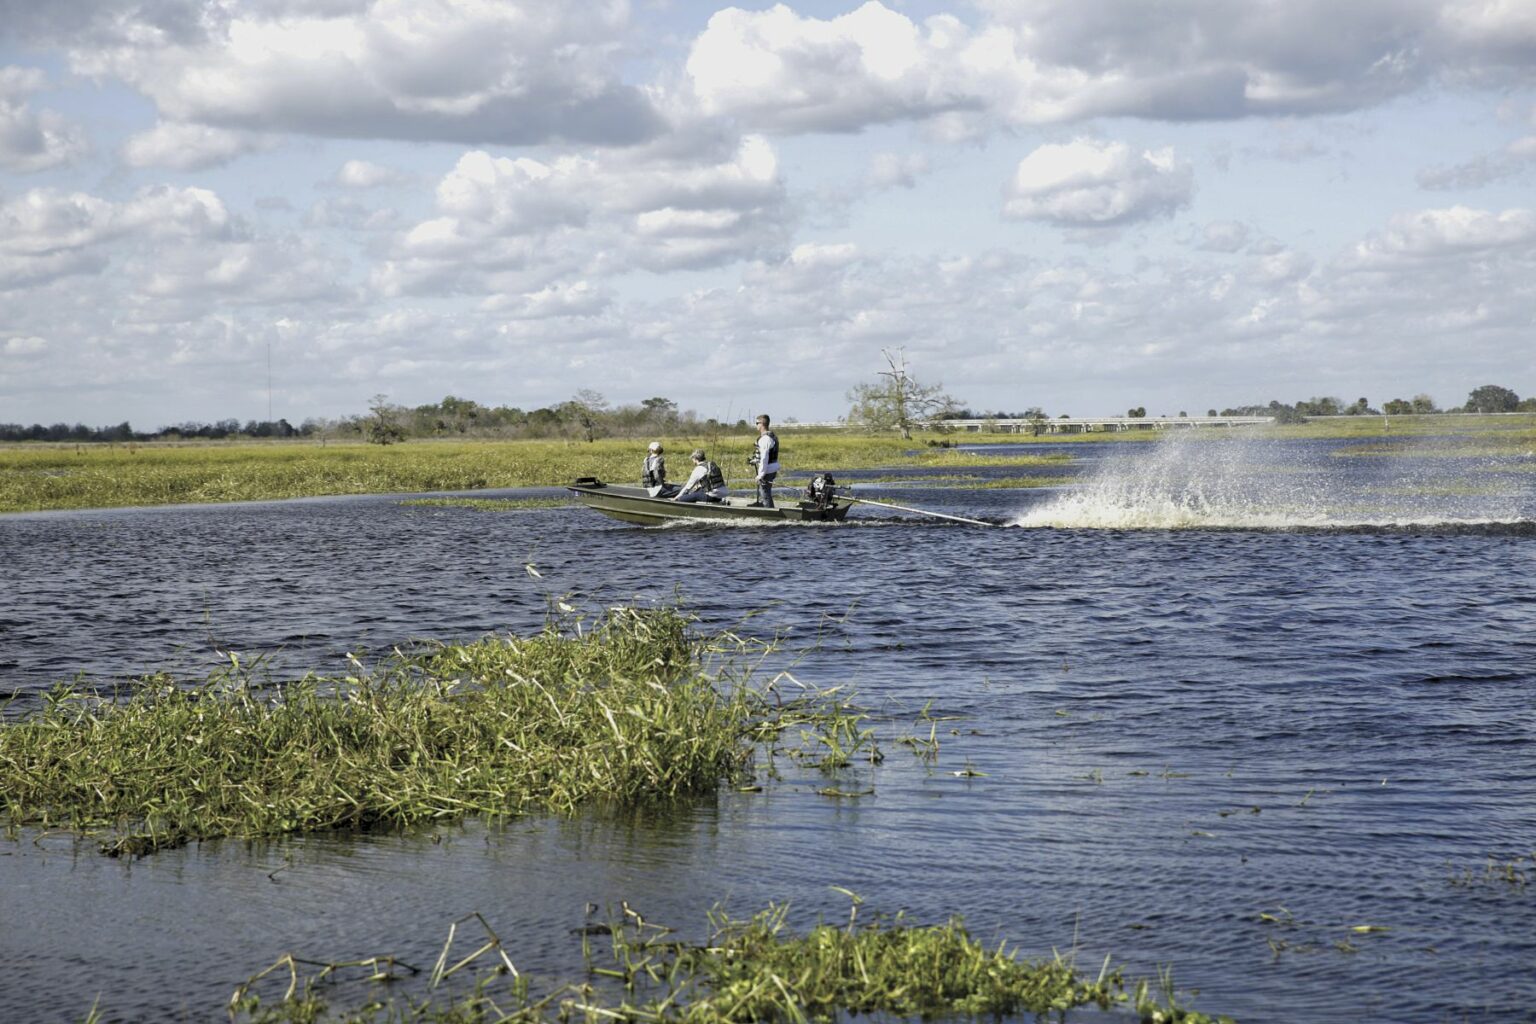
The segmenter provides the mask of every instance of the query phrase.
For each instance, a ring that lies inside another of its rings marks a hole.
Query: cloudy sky
[[[882,351],[901,349],[912,372],[977,408],[1099,414],[1144,405],[1152,414],[1327,395],[1380,402],[1425,391],[1447,406],[1485,382],[1536,394],[1536,4],[1526,0],[881,0],[728,7],[689,0],[0,0],[0,422],[132,422],[140,430],[192,419],[334,416],[364,411],[374,394],[408,406],[455,396],[531,409],[591,388],[618,405],[662,395],[702,414],[828,420],[847,413],[846,391],[883,368]]]

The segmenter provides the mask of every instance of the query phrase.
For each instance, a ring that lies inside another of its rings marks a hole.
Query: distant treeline
[[[1442,410],[1430,395],[1421,393],[1410,399],[1394,398],[1383,403],[1380,408],[1372,407],[1367,398],[1361,397],[1351,404],[1335,397],[1319,397],[1298,401],[1292,406],[1274,400],[1263,406],[1247,406],[1224,409],[1219,415],[1230,416],[1274,416],[1278,422],[1288,423],[1301,422],[1310,417],[1353,415],[1430,415],[1443,413],[1474,414],[1521,412],[1536,412],[1536,397],[1521,399],[1514,390],[1492,384],[1474,388],[1463,405]],[[1210,415],[1218,415],[1215,410],[1211,410]]]
[[[471,400],[447,396],[441,402],[412,407],[397,406],[376,395],[369,412],[336,419],[308,418],[296,427],[284,419],[265,421],[226,419],[212,423],[184,422],[149,431],[137,431],[127,422],[105,427],[60,423],[49,425],[0,424],[0,442],[118,442],[248,438],[317,438],[387,442],[438,437],[532,439],[622,437],[701,434],[719,430],[750,430],[746,418],[729,423],[683,411],[670,399],[655,396],[633,405],[610,406],[601,395],[586,390],[566,402],[529,411],[507,406],[488,407]],[[1536,397],[1521,399],[1515,391],[1496,385],[1474,388],[1463,405],[1442,410],[1429,394],[1390,399],[1377,409],[1364,396],[1351,403],[1332,397],[1314,397],[1289,404],[1274,400],[1265,405],[1250,405],[1208,410],[1207,416],[1270,416],[1283,423],[1299,423],[1310,417],[1349,415],[1422,415],[1444,413],[1536,412]],[[1050,417],[1037,405],[1018,412],[959,409],[950,415],[957,419],[1045,419]],[[1126,411],[1132,417],[1147,417],[1145,406]]]
[[[448,396],[440,402],[410,408],[389,403],[384,396],[375,396],[369,412],[336,419],[309,418],[296,427],[284,419],[265,421],[227,419],[211,423],[183,422],[148,431],[135,430],[128,421],[107,428],[65,423],[42,425],[0,424],[0,442],[121,442],[248,438],[321,438],[339,440],[367,440],[379,443],[438,437],[518,438],[594,440],[599,437],[630,437],[703,433],[720,429],[749,430],[746,419],[727,424],[711,418],[701,420],[691,411],[680,411],[673,400],[654,396],[635,405],[610,406],[599,394],[584,392],[558,405],[526,411],[512,406],[487,407],[471,400]]]
[[[1473,390],[1463,405],[1442,410],[1429,394],[1419,394],[1410,399],[1396,398],[1387,401],[1378,408],[1372,406],[1367,398],[1361,397],[1350,403],[1336,397],[1315,397],[1288,404],[1275,400],[1263,405],[1249,405],[1207,410],[1206,416],[1268,416],[1282,423],[1300,423],[1311,417],[1361,415],[1424,415],[1446,413],[1479,413],[1536,412],[1536,397],[1522,399],[1513,390],[1497,385],[1484,385]],[[953,415],[957,419],[1043,419],[1051,417],[1039,407],[1031,407],[1022,412],[979,411],[964,408]],[[1125,415],[1132,418],[1145,418],[1148,414],[1145,406],[1128,409]],[[1176,415],[1182,417],[1189,413],[1180,410]]]
[[[243,424],[237,420],[229,419],[210,424],[200,423],[185,423],[150,432],[134,430],[129,422],[105,427],[91,427],[80,423],[24,426],[17,424],[0,424],[0,441],[89,442],[122,442],[193,438],[223,439],[232,437],[279,438],[310,436],[320,429],[318,421],[308,421],[297,429],[283,419],[274,422],[262,421],[248,421]]]

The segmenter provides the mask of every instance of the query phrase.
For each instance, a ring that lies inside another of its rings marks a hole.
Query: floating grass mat
[[[1176,1001],[1171,971],[1163,971],[1155,988],[1145,980],[1131,983],[1107,959],[1095,975],[1082,974],[1062,956],[1030,961],[1002,942],[993,948],[974,939],[957,917],[941,925],[915,925],[901,915],[859,923],[856,895],[847,925],[822,924],[798,936],[787,927],[788,906],[773,906],[741,922],[718,910],[709,915],[712,934],[702,946],[676,941],[671,930],[648,922],[629,906],[610,924],[579,929],[589,980],[536,994],[515,966],[501,939],[477,913],[454,923],[427,984],[439,992],[454,974],[478,966],[482,973],[471,991],[452,997],[414,1001],[406,997],[369,998],[359,1010],[337,1006],[336,983],[344,970],[368,971],[367,981],[374,984],[426,973],[388,956],[341,964],[321,964],[287,955],[237,988],[230,1001],[231,1019],[252,1024],[296,1024],[313,1021],[479,1022],[486,1021],[681,1024],[744,1024],[776,1022],[829,1024],[862,1013],[883,1021],[1061,1016],[1073,1008],[1131,1011],[1147,1024],[1231,1024],[1230,1019],[1187,1009]],[[463,958],[454,952],[459,924],[479,923],[478,949]],[[593,934],[605,936],[611,959],[594,954]]]
[[[137,855],[203,838],[272,836],[332,829],[397,829],[473,815],[495,820],[539,810],[569,813],[594,800],[624,805],[705,793],[749,773],[755,747],[791,724],[815,731],[819,713],[800,702],[771,702],[734,674],[729,647],[690,636],[688,617],[675,609],[616,608],[574,635],[552,624],[538,635],[396,652],[372,668],[353,659],[353,673],[342,677],[309,676],[285,685],[260,685],[238,662],[191,688],[163,676],[147,677],[129,694],[103,695],[71,684],[55,687],[37,712],[0,726],[0,819],[10,828],[62,829],[101,837],[104,853]],[[823,718],[832,730],[848,718],[837,706]]]

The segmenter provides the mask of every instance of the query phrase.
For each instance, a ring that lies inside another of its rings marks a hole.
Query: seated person
[[[717,503],[723,501],[728,493],[723,472],[717,463],[707,459],[705,452],[701,449],[695,449],[691,455],[694,466],[691,474],[674,500],[688,502],[704,501]]]
[[[668,484],[666,480],[666,471],[662,445],[658,442],[651,442],[648,447],[648,454],[644,461],[642,476],[642,485],[650,496],[667,498],[676,494],[678,490],[676,485]]]

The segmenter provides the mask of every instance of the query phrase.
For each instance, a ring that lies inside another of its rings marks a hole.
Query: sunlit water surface
[[[886,761],[846,781],[874,794],[834,800],[815,778],[617,820],[599,815],[383,837],[318,836],[271,843],[211,842],[125,864],[57,835],[0,843],[0,1020],[79,1020],[99,994],[105,1020],[215,1019],[234,986],[284,953],[330,961],[388,953],[430,967],[454,918],[478,910],[501,933],[517,966],[541,979],[578,977],[584,906],[624,901],[696,938],[715,903],[741,915],[790,900],[797,924],[846,915],[845,886],[876,909],[936,922],[959,912],[978,936],[1005,937],[1033,955],[1070,951],[1092,973],[1107,954],[1143,976],[1166,964],[1193,1005],[1248,1021],[1522,1021],[1536,1019],[1536,502],[1529,458],[1341,456],[1333,444],[1223,445],[1085,448],[1096,474],[1074,487],[1034,492],[861,487],[861,495],[1027,528],[981,529],[859,507],[846,527],[634,529],[576,507],[503,513],[403,506],[390,497],[0,517],[0,686],[17,694],[7,714],[23,714],[51,682],[84,671],[100,680],[168,667],[198,677],[229,651],[269,655],[275,674],[341,667],[343,655],[424,638],[459,639],[539,628],[556,597],[589,608],[624,600],[680,599],[709,625],[784,634],[800,681],[852,687],[876,717]],[[940,717],[938,761],[925,765],[897,737],[930,735],[923,708]],[[1519,862],[1529,885],[1488,868]]]

